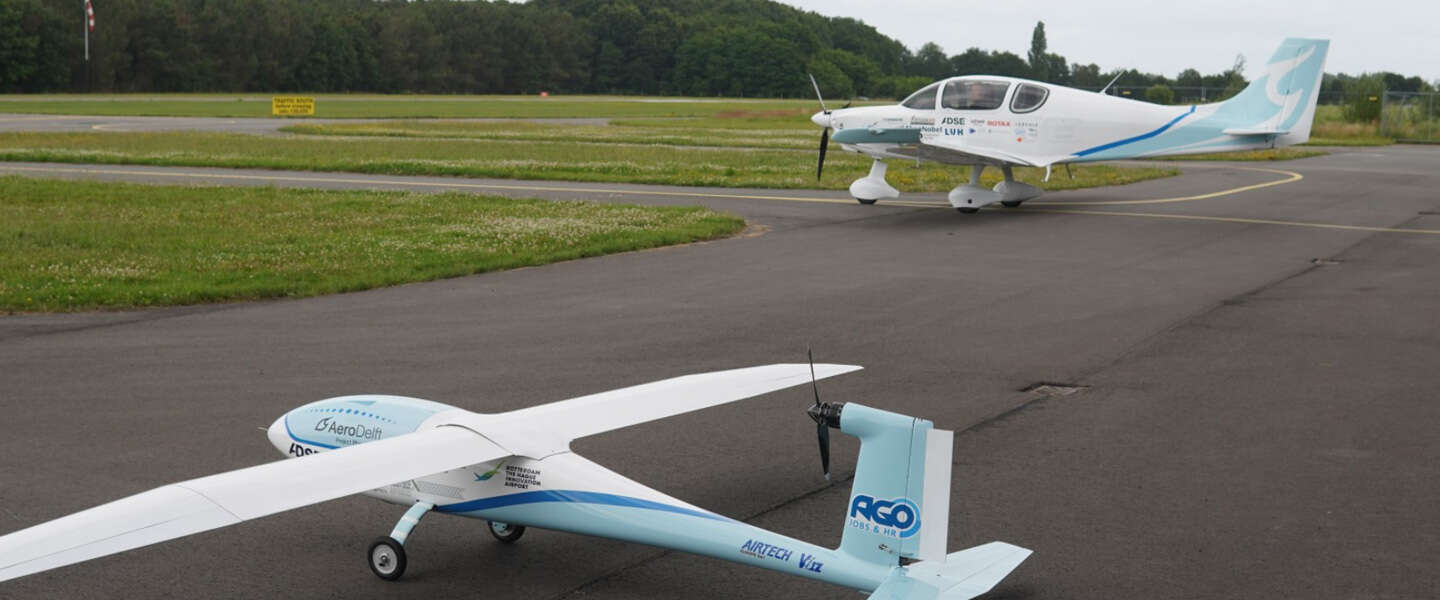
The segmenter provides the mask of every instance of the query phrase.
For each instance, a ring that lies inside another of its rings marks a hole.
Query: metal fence
[[[1379,131],[1380,135],[1393,138],[1401,142],[1432,143],[1440,143],[1440,93],[1386,92],[1383,97],[1380,115]]]

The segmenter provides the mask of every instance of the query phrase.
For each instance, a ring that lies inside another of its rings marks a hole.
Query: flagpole
[[[82,14],[84,14],[83,26],[85,35],[85,52],[84,57],[87,64],[89,60],[88,43],[89,24],[90,20],[88,5],[88,0],[82,0]]]

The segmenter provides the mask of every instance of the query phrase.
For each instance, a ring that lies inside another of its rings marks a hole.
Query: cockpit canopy
[[[942,106],[947,109],[962,110],[989,110],[998,108],[1003,105],[1006,93],[1010,82],[974,79],[948,80],[942,96]]]
[[[1003,106],[1012,81],[982,78],[959,78],[933,83],[920,89],[901,102],[903,106],[918,110],[935,110],[938,95],[941,108],[953,110],[994,110]],[[1015,113],[1027,113],[1038,109],[1048,97],[1049,91],[1046,87],[1028,82],[1020,82],[1011,100],[1010,110]]]

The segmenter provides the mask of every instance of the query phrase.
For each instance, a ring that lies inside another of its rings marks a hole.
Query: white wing
[[[401,436],[168,485],[0,537],[0,581],[42,571],[386,486],[394,483],[505,457],[510,453],[471,431],[457,427],[440,427]]]
[[[1055,162],[1055,159],[1023,156],[991,148],[981,148],[950,138],[936,136],[921,141],[922,155],[925,158],[958,164],[970,164],[981,163],[1001,166],[1010,165],[1042,167]]]
[[[811,382],[811,366],[807,364],[775,364],[683,376],[494,415],[458,413],[452,422],[479,431],[514,455],[539,459],[556,453],[568,451],[569,442],[574,439],[752,397],[778,390]],[[863,369],[854,365],[815,364],[814,376],[817,380]]]

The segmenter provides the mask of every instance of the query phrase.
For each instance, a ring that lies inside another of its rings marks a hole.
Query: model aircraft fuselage
[[[533,447],[538,458],[515,456],[395,483],[362,494],[401,506],[429,505],[437,512],[494,522],[596,536],[648,544],[750,565],[858,589],[876,589],[889,574],[890,568],[740,522],[663,494],[571,452],[542,445]],[[505,428],[503,420],[420,399],[392,396],[349,396],[320,401],[297,409],[278,419],[267,432],[271,444],[290,457],[307,456],[388,437],[457,424],[485,429]],[[918,525],[918,515],[911,514],[905,525]]]
[[[828,138],[842,144],[843,149],[875,158],[870,175],[851,184],[850,193],[863,204],[899,196],[884,180],[886,157],[973,165],[971,181],[951,191],[950,204],[968,213],[997,201],[1011,207],[1042,194],[1042,189],[1014,181],[1011,168],[1015,166],[1048,167],[1060,164],[1279,147],[1308,141],[1328,47],[1327,40],[1286,39],[1267,64],[1265,72],[1236,96],[1222,102],[1183,106],[1165,106],[1018,78],[979,75],[956,77],[932,83],[895,105],[823,110],[811,119],[826,130],[821,149]],[[979,186],[979,175],[985,166],[1001,167],[1006,179],[991,190]]]

